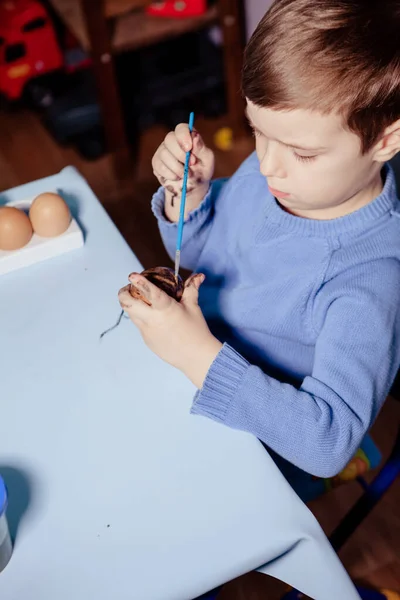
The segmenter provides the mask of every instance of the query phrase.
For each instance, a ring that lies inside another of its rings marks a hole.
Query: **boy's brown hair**
[[[326,113],[337,112],[342,115],[348,128],[360,137],[362,152],[367,153],[378,140],[385,128],[400,118],[400,0],[276,0],[258,26],[246,48],[243,71],[242,86],[244,96],[260,107],[287,110],[303,108]]]

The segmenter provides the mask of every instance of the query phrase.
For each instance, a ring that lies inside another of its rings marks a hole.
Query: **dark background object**
[[[165,19],[148,15],[142,10],[132,11],[113,19],[107,18],[105,0],[45,0],[53,9],[79,42],[83,48],[89,52],[93,63],[98,99],[100,104],[108,150],[112,153],[114,169],[117,180],[121,183],[132,175],[132,158],[129,151],[129,143],[124,120],[122,101],[116,76],[115,59],[118,55],[158,44],[168,39],[177,38],[189,32],[193,32],[218,23],[223,35],[223,66],[227,106],[224,127],[230,127],[236,140],[243,140],[248,134],[243,112],[244,104],[240,91],[242,58],[245,39],[245,25],[243,0],[215,0],[208,3],[208,9],[203,15],[182,19]]]
[[[116,59],[116,75],[119,86],[126,134],[132,150],[136,154],[140,133],[155,124],[164,125],[172,130],[178,123],[187,121],[189,112],[194,109],[196,116],[213,117],[224,115],[227,108],[224,81],[222,48],[213,42],[207,28],[143,49],[123,54]],[[60,144],[74,144],[84,158],[96,159],[107,151],[102,114],[97,98],[95,75],[90,67],[71,74],[62,72],[38,79],[30,83],[27,94],[32,105],[39,110],[45,126]]]

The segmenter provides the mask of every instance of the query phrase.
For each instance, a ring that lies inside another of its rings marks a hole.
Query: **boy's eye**
[[[292,150],[295,157],[299,162],[310,162],[316,159],[318,155],[304,156],[299,154],[294,150]],[[251,124],[250,124],[252,132],[254,137],[259,137],[263,135],[258,129]]]
[[[310,162],[316,159],[317,157],[317,155],[309,156],[303,156],[298,154],[297,152],[293,151],[293,153],[296,159],[297,160],[301,162]]]

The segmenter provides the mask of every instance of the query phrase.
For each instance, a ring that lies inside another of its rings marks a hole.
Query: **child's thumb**
[[[205,279],[205,275],[200,273],[194,274],[189,277],[185,284],[184,292],[182,298],[181,302],[185,304],[193,304],[197,305],[198,301],[199,289]]]

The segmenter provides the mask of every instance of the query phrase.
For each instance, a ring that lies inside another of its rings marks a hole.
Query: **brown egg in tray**
[[[0,275],[39,262],[84,245],[83,234],[78,224],[71,214],[68,205],[59,194],[52,192],[44,192],[33,198],[9,203],[0,207]]]

